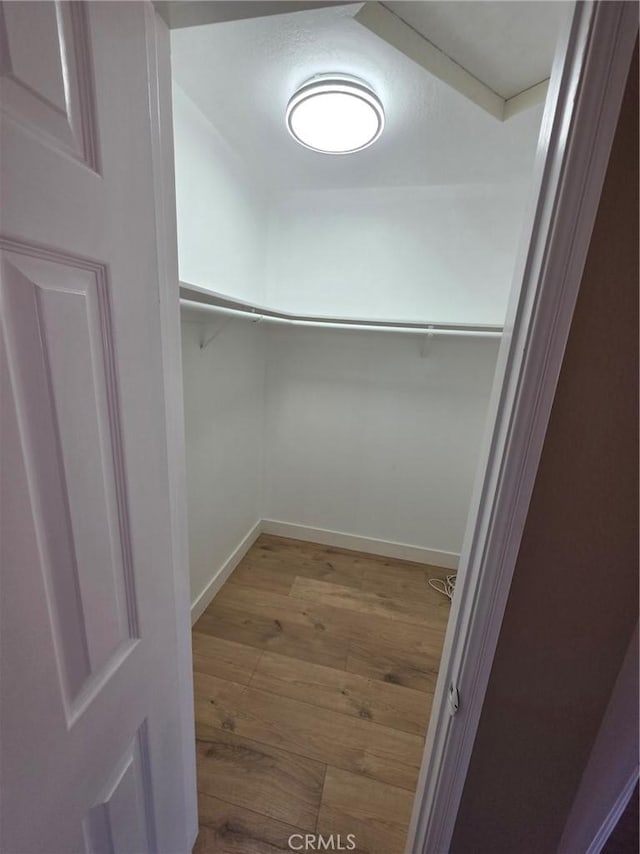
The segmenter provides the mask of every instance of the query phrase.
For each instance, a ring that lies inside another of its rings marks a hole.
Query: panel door
[[[2,125],[0,171],[2,214],[0,225],[2,560],[0,618],[2,851],[18,854],[89,852],[187,852],[195,808],[184,749],[193,726],[189,681],[178,653],[189,618],[181,620],[172,557],[167,440],[160,332],[159,279],[152,159],[148,59],[153,12],[145,3],[6,2],[0,5],[0,96]]]

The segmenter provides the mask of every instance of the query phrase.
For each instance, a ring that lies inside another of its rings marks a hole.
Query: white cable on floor
[[[432,588],[448,597],[451,601],[455,589],[456,573],[446,576],[446,581],[439,578],[432,578],[428,580],[429,584]]]

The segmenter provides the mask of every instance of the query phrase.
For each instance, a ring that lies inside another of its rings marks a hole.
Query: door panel
[[[77,712],[74,706],[89,677],[97,675],[115,654],[122,654],[137,635],[137,618],[126,498],[124,490],[117,388],[111,349],[112,335],[105,270],[36,256],[25,246],[1,252],[4,305],[8,327],[20,333],[7,335],[11,362],[15,367],[15,395],[23,428],[27,464],[37,485],[36,524],[39,530],[54,645],[62,678],[61,691],[70,717]]]
[[[96,804],[91,807],[83,822],[83,827],[86,850],[98,854],[109,854],[116,851],[128,854],[136,854],[141,851],[155,851],[154,828],[149,794],[146,729],[144,724],[117,764]]]
[[[153,13],[145,3],[3,3],[0,25],[2,113],[0,179],[3,189],[0,252],[2,399],[0,651],[1,850],[18,854],[89,852],[180,852],[189,850],[195,804],[189,801],[194,781],[185,779],[184,744],[194,743],[190,674],[180,670],[178,647],[188,642],[188,602],[181,622],[174,569],[159,301],[159,280],[148,69]]]
[[[6,2],[0,10],[0,98],[5,112],[27,129],[95,169],[97,165],[95,131],[91,87],[90,47],[87,41],[85,7],[78,2],[37,2]]]

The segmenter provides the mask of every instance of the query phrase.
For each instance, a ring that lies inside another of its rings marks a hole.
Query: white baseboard
[[[268,519],[262,519],[262,532],[269,534],[307,541],[398,559],[411,561],[449,569],[457,569],[460,555],[456,553],[435,550],[388,541],[353,535],[335,531]]]
[[[193,625],[206,609],[216,594],[248,551],[263,530],[261,519],[250,530],[215,574],[211,580],[193,602],[191,606],[191,624]]]

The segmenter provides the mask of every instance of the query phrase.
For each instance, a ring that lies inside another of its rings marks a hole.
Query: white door
[[[144,3],[7,3],[0,6],[1,164],[1,468],[2,486],[1,665],[2,853],[7,854],[71,854],[75,852],[185,852],[191,847],[195,815],[193,765],[183,748],[193,724],[189,680],[179,662],[189,621],[177,605],[172,551],[167,440],[161,352],[158,270],[146,42],[154,13]]]

